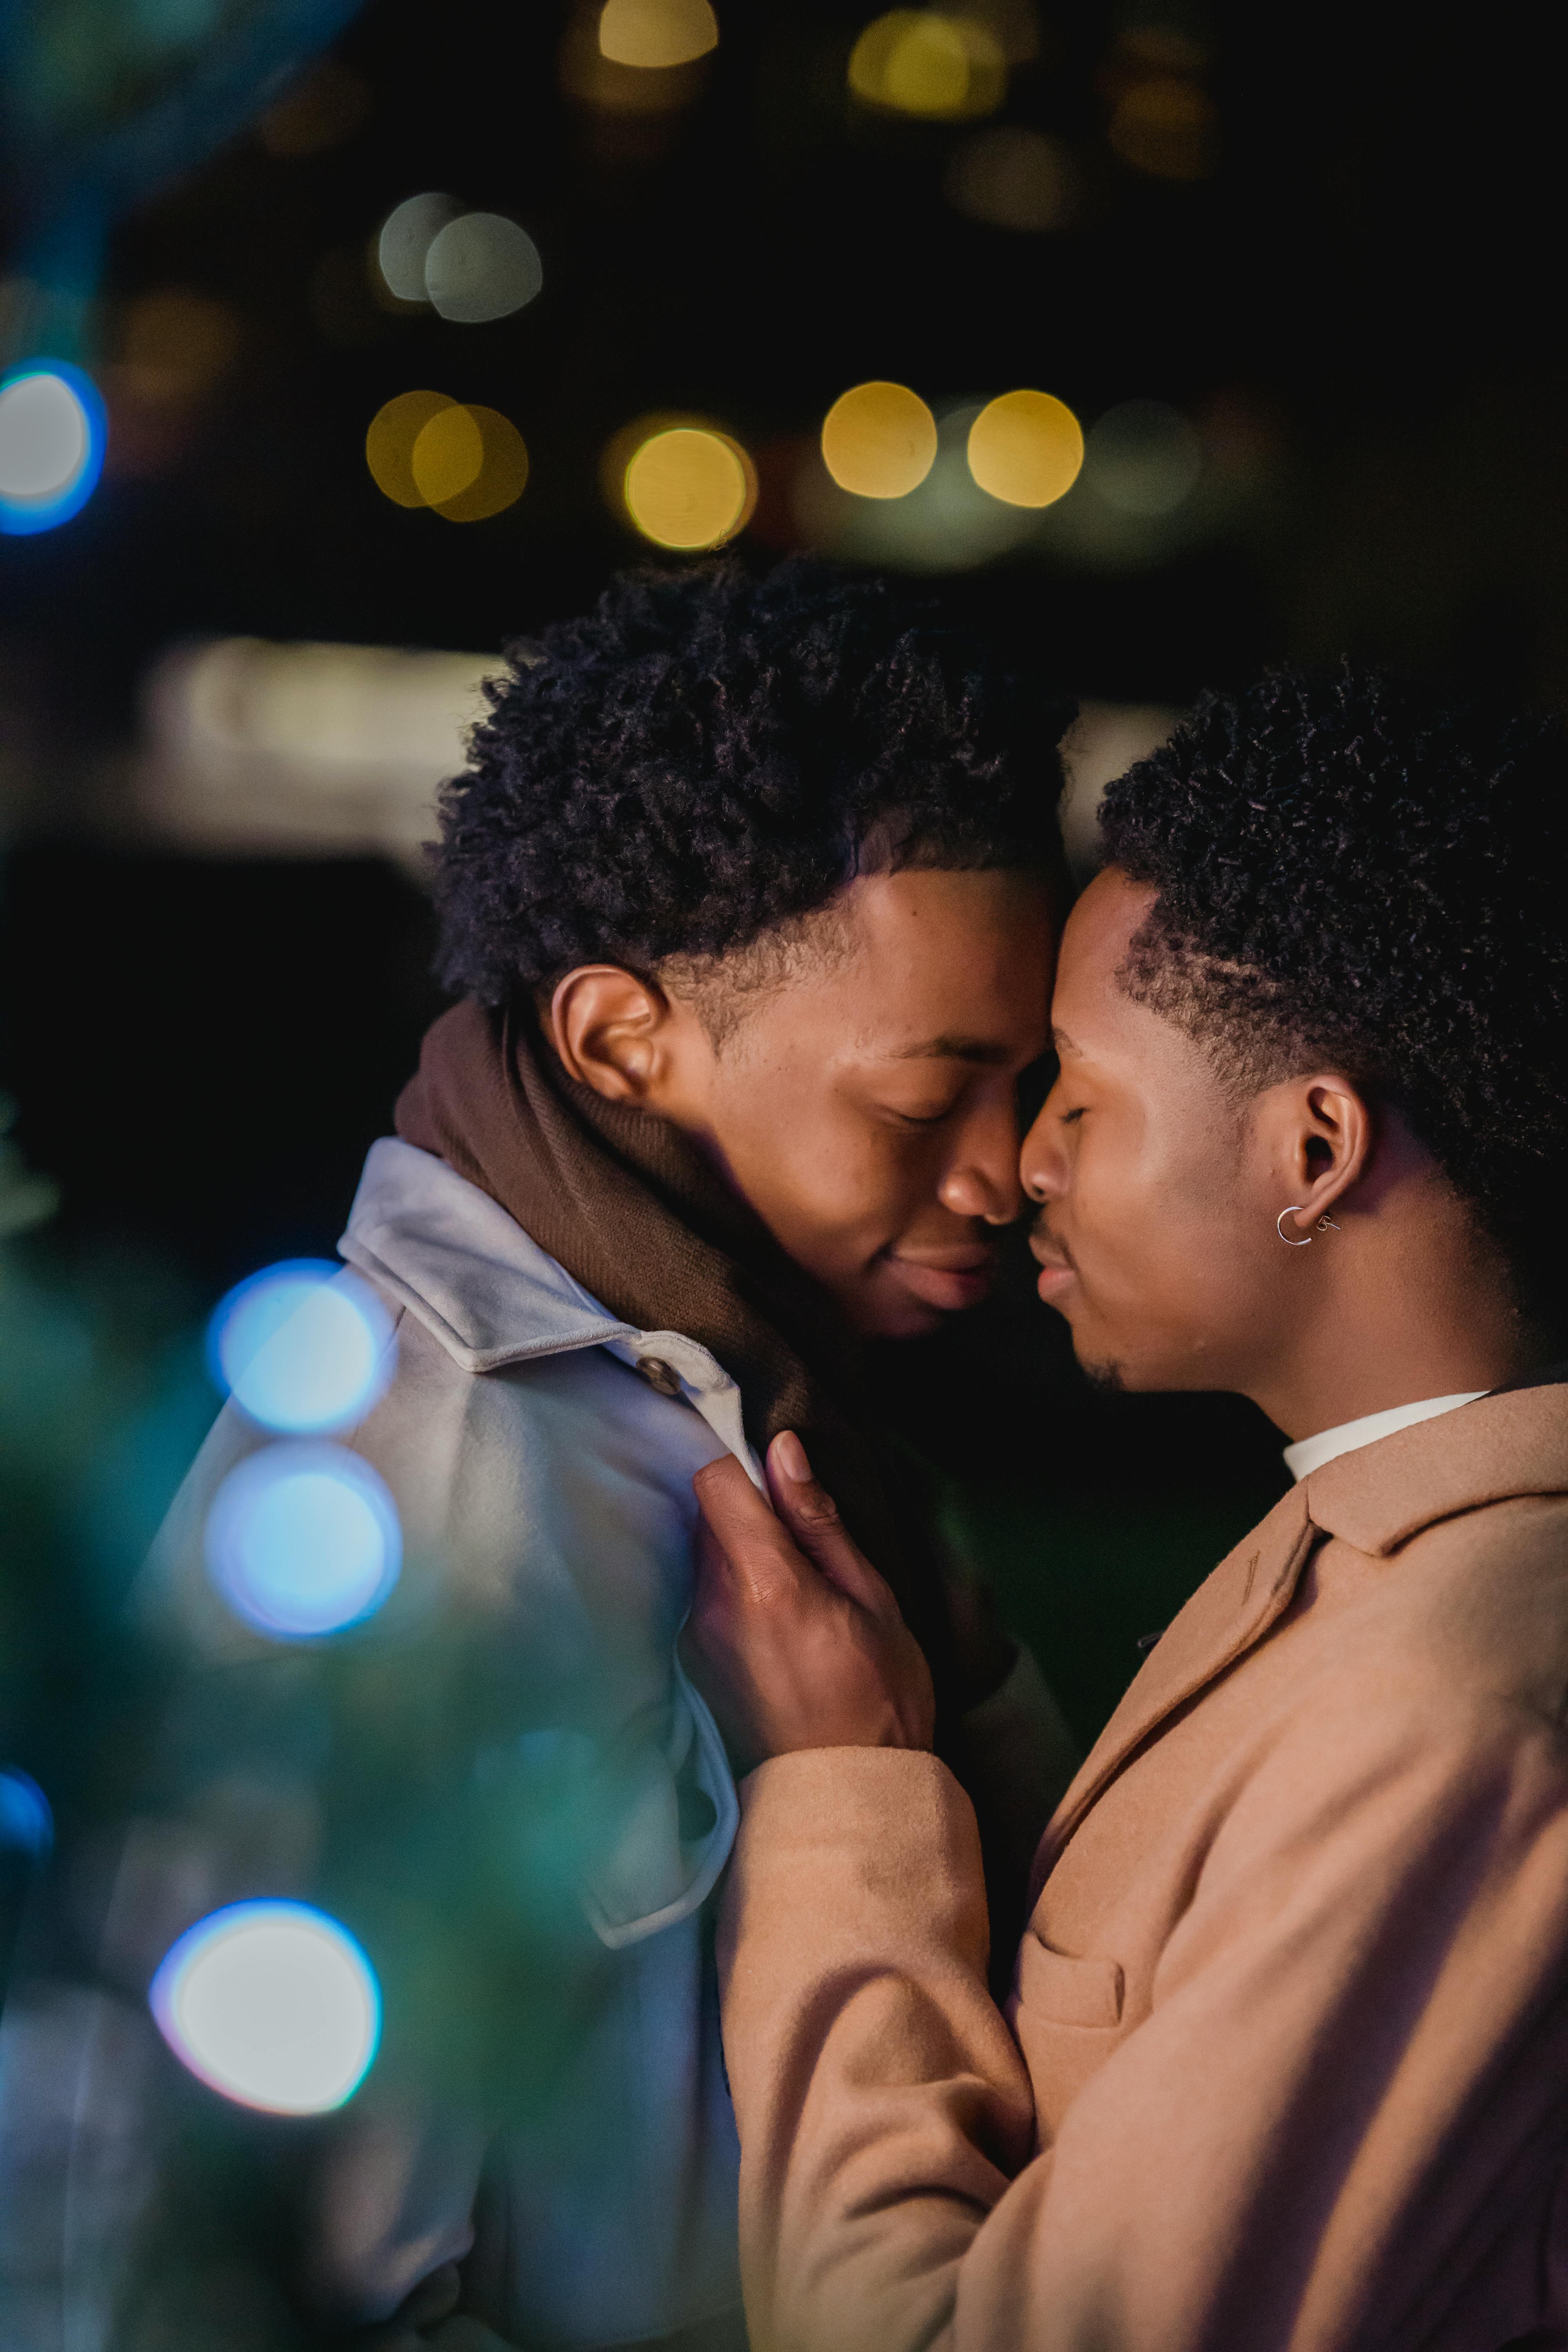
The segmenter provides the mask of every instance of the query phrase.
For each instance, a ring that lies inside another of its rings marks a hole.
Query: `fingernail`
[[[795,1483],[807,1483],[812,1477],[811,1465],[799,1437],[793,1431],[784,1431],[773,1441],[773,1460],[784,1476]]]

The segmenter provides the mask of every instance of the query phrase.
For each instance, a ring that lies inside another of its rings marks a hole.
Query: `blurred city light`
[[[1123,514],[1140,517],[1165,516],[1180,507],[1196,486],[1203,466],[1203,446],[1197,432],[1181,413],[1160,402],[1139,400],[1121,404],[1100,417],[1088,436],[1084,480],[1108,503]]]
[[[377,486],[388,499],[405,507],[418,508],[428,503],[412,471],[414,451],[423,431],[433,419],[458,404],[447,394],[427,390],[416,390],[395,396],[378,410],[367,431],[365,448],[367,466]]]
[[[599,54],[612,62],[645,70],[666,68],[689,63],[715,48],[721,34],[710,0],[606,0],[598,18]]]
[[[693,102],[704,86],[718,30],[708,9],[658,0],[630,0],[605,8],[602,0],[572,0],[558,52],[561,84],[568,98],[592,110],[596,152],[642,155],[661,146],[679,113]],[[693,51],[685,46],[705,35],[711,25],[712,36]],[[662,62],[676,47],[684,52],[678,60]]]
[[[466,207],[451,195],[432,191],[405,199],[388,215],[379,233],[375,247],[377,266],[386,288],[399,302],[424,304],[428,299],[426,282],[426,258],[437,235],[464,214]]]
[[[531,301],[542,289],[542,265],[535,243],[517,223],[497,213],[466,212],[441,227],[427,245],[424,261],[424,292],[441,318],[460,323],[484,323],[510,315]]]
[[[967,23],[980,27],[990,36],[1008,67],[1033,63],[1040,56],[1041,39],[1038,14],[1034,0],[963,0],[954,12]]]
[[[967,464],[977,485],[994,498],[1019,508],[1039,509],[1050,505],[1070,488],[1083,466],[1085,445],[1082,431],[1070,408],[1051,394],[1019,389],[989,401],[973,421],[967,441]]]
[[[241,329],[236,312],[224,303],[184,287],[163,287],[136,299],[125,310],[115,341],[115,365],[120,383],[147,400],[179,400],[205,392],[224,375],[237,355]]]
[[[448,520],[463,522],[487,519],[510,507],[522,493],[529,477],[529,453],[518,429],[500,413],[485,405],[468,404],[443,409],[423,427],[415,444],[411,462],[414,481],[432,508]]]
[[[380,2035],[382,2001],[375,1976],[363,1949],[348,1931],[319,1909],[295,1901],[260,1900],[228,1906],[193,1926],[169,1950],[153,1977],[148,2000],[157,2026],[172,2051],[200,2081],[234,2102],[268,2113],[300,2116],[326,2113],[342,2106],[361,2084],[374,2057]]]
[[[756,500],[756,478],[749,456],[731,436],[708,427],[678,425],[656,432],[640,442],[624,470],[623,493],[626,511],[637,530],[655,544],[684,551],[706,550],[723,544],[745,526]]]
[[[465,733],[483,708],[482,682],[505,667],[500,656],[326,644],[276,644],[256,638],[229,638],[177,649],[163,658],[151,678],[146,697],[149,729],[163,758],[186,757],[234,795],[241,790],[237,761],[248,759],[321,772],[321,788],[333,773],[375,775],[405,764],[425,771],[430,785],[461,763]]]
[[[276,1638],[312,1639],[342,1630],[374,1613],[395,1586],[401,1566],[402,1541],[395,1505],[382,1478],[362,1457],[327,1441],[279,1443],[245,1458],[223,1479],[210,1508],[205,1533],[205,1558],[212,1581],[236,1613],[257,1631]]]
[[[1038,531],[1040,519],[1031,510],[1003,502],[977,486],[966,456],[971,431],[984,404],[976,400],[943,407],[937,419],[937,454],[925,478],[906,497],[877,499],[848,496],[820,462],[802,467],[795,484],[793,502],[797,523],[807,541],[841,561],[928,572],[949,572],[969,568],[1017,550]]]
[[[107,361],[100,373],[113,432],[109,461],[116,478],[153,475],[175,459],[186,445],[206,398],[234,368],[244,331],[239,314],[229,305],[186,287],[165,285],[133,299],[112,323]]]
[[[967,120],[992,112],[1006,92],[1006,63],[1000,45],[984,24],[963,15],[898,8],[875,19],[856,40],[847,67],[851,94],[867,105],[931,120]]]
[[[926,479],[938,451],[937,423],[923,399],[904,385],[879,380],[857,385],[840,396],[831,407],[822,427],[821,450],[827,470],[839,487],[863,498],[888,499],[905,497]]]
[[[392,1318],[372,1286],[329,1260],[296,1260],[269,1266],[237,1286],[220,1301],[208,1324],[208,1352],[215,1374],[249,1417],[265,1427],[291,1434],[318,1433],[343,1427],[363,1416],[384,1391],[394,1366],[395,1349]]]
[[[153,667],[142,692],[142,740],[135,768],[135,797],[160,831],[226,854],[264,846],[274,854],[319,856],[325,850],[396,856],[426,877],[437,786],[464,765],[468,731],[484,709],[483,684],[503,668],[500,655],[231,638],[174,646]]]
[[[411,454],[411,469],[415,484],[426,504],[434,506],[460,495],[477,481],[483,468],[484,446],[481,430],[469,408],[454,404],[437,413],[421,429]]]
[[[1061,141],[1026,127],[1007,126],[984,130],[961,143],[952,155],[943,183],[945,195],[957,211],[986,226],[1034,234],[1050,233],[1070,226],[1080,207],[1080,173],[1071,151]]]
[[[21,536],[50,529],[70,519],[86,504],[101,473],[106,438],[104,406],[96,387],[79,369],[60,361],[25,363],[0,378],[0,532]]]
[[[52,1848],[54,1833],[52,1812],[45,1794],[30,1776],[16,1767],[0,1770],[0,1850],[19,1851],[35,1862],[41,1860]]]
[[[1209,176],[1216,167],[1218,115],[1212,100],[1192,82],[1168,74],[1136,81],[1116,100],[1108,128],[1109,142],[1121,160],[1145,174],[1180,181],[1195,181]]]

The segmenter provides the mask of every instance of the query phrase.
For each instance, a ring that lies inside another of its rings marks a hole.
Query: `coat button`
[[[681,1384],[679,1377],[669,1364],[656,1357],[648,1356],[637,1360],[636,1367],[637,1373],[658,1392],[667,1397],[675,1398],[681,1394]]]

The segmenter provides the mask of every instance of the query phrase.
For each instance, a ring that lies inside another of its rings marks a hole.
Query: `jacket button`
[[[680,1378],[667,1361],[648,1355],[637,1360],[637,1372],[658,1392],[671,1399],[681,1394]]]

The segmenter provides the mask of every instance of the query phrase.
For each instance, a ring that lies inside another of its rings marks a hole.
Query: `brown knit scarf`
[[[941,1699],[946,1699],[952,1633],[933,1550],[909,1497],[910,1466],[890,1458],[865,1411],[860,1347],[827,1296],[792,1260],[676,1128],[631,1106],[610,1102],[568,1076],[525,1002],[489,1012],[470,1000],[444,1013],[425,1035],[418,1071],[397,1100],[395,1126],[403,1139],[439,1156],[486,1192],[617,1318],[644,1330],[675,1329],[706,1346],[741,1387],[747,1433],[760,1453],[781,1430],[796,1430],[858,1544],[889,1581],[931,1663]]]

